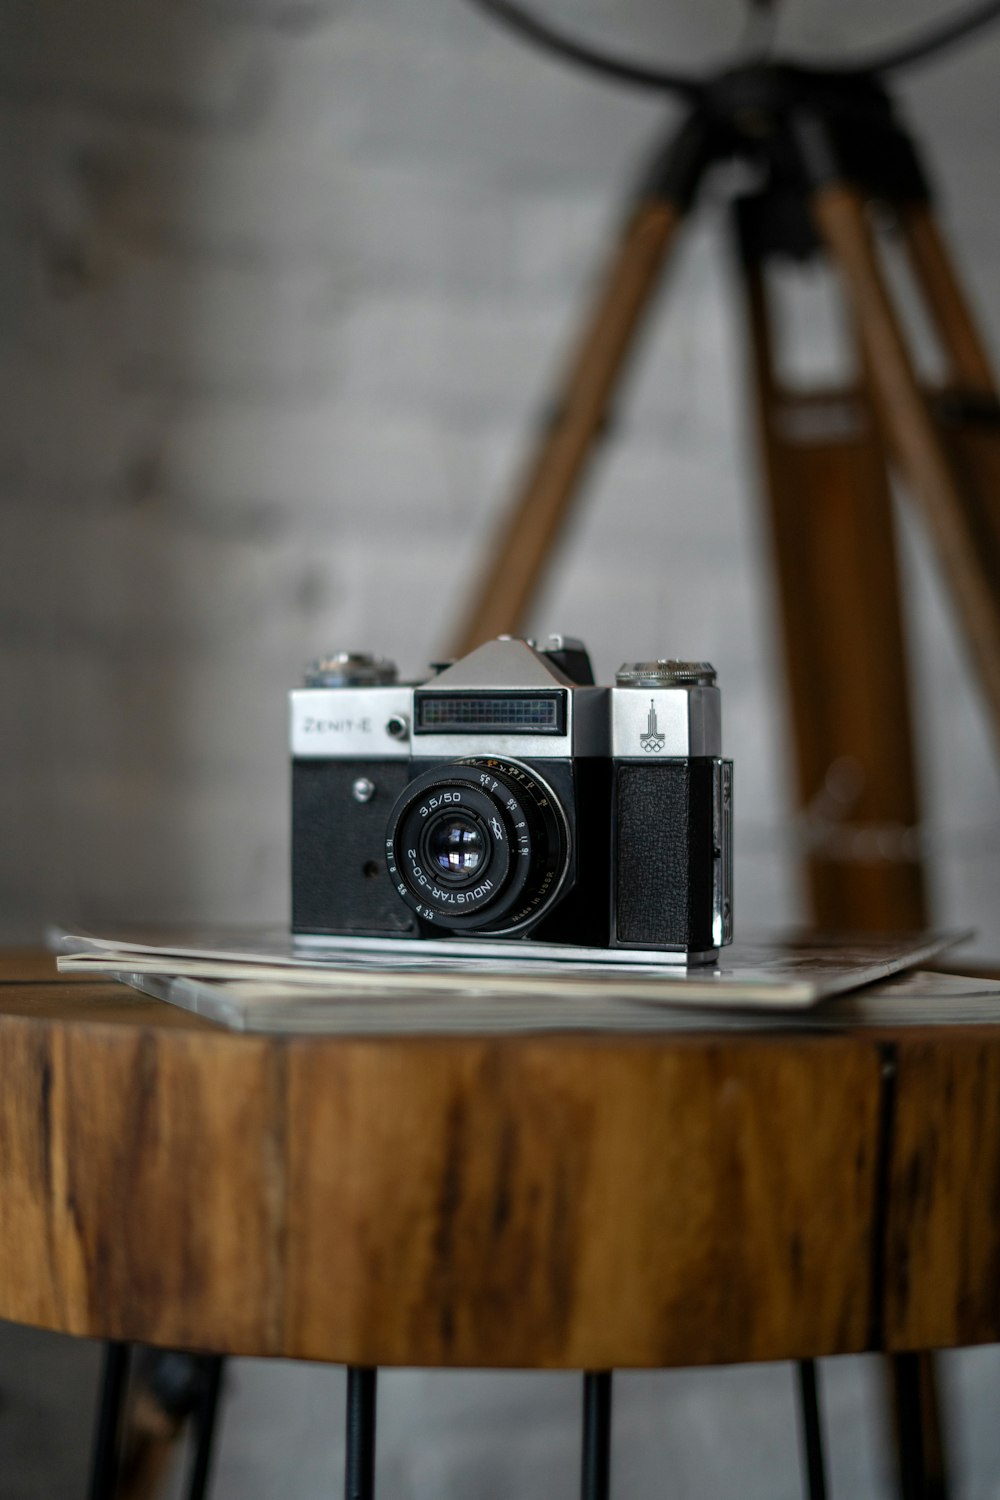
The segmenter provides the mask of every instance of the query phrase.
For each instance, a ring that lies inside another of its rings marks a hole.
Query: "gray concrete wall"
[[[310,656],[345,644],[385,651],[414,673],[441,647],[515,471],[635,161],[662,123],[661,103],[601,86],[524,51],[452,0],[89,0],[9,0],[0,13],[0,701],[0,938],[29,939],[60,913],[251,920],[284,916],[287,881],[285,694]],[[533,623],[588,636],[604,676],[623,658],[685,653],[715,660],[725,695],[727,746],[737,760],[738,916],[744,928],[800,913],[788,827],[788,758],[768,561],[755,506],[752,452],[742,394],[744,355],[717,190],[683,244],[622,409]],[[981,950],[997,952],[1000,845],[996,765],[920,528],[905,526],[904,554],[937,919],[979,926]],[[453,1381],[447,1418],[419,1416],[431,1387],[397,1382],[395,1493],[484,1496],[519,1491],[532,1454],[572,1463],[572,1401],[559,1381],[540,1405],[504,1377],[491,1388]],[[930,145],[946,214],[989,338],[1000,347],[997,39],[905,84],[906,102]],[[678,1473],[677,1494],[711,1493],[703,1475],[719,1463],[719,1493],[747,1493],[746,1443],[717,1446],[716,1427],[752,1410],[780,1444],[791,1433],[786,1374],[773,1373],[723,1399],[706,1375],[635,1384],[633,1427],[646,1435],[646,1494],[664,1465]],[[569,2],[550,11],[608,41],[679,62],[727,50],[742,16],[735,5]],[[247,1465],[286,1451],[266,1437],[327,1400],[316,1372],[245,1373],[247,1449],[224,1446],[220,1494],[252,1494]],[[801,3],[786,16],[790,45],[860,47],[937,6]],[[823,364],[823,327],[792,284],[793,360],[809,370]],[[768,1467],[771,1438],[753,1453],[762,1495],[795,1492],[787,1456]],[[287,1460],[324,1475],[328,1424],[317,1419]],[[493,1433],[493,1468],[477,1478],[471,1438]],[[660,1397],[686,1413],[661,1453]],[[415,1457],[408,1437],[430,1420],[436,1455]],[[875,1492],[878,1466],[845,1492]]]

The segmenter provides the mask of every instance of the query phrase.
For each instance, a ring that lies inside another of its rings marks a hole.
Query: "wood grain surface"
[[[289,1168],[298,1201],[289,1204],[287,1336],[293,1350],[314,1358],[333,1348],[379,1363],[470,1364],[591,1367],[729,1362],[861,1342],[867,1334],[876,1060],[832,1039],[820,1041],[804,1068],[800,1048],[769,1042],[755,1048],[720,1040],[564,1038],[397,1043],[293,1050],[291,1058]],[[317,1141],[335,1141],[341,1149],[317,1150]]]
[[[69,1332],[236,1353],[420,1366],[644,1367],[755,1360],[990,1339],[1000,1336],[1000,1236],[996,1232],[1000,1034],[988,1030],[903,1036],[754,1034],[386,1038],[254,1038],[227,1033],[118,986],[0,982],[0,1315]]]
[[[885,1324],[886,1338],[899,1348],[972,1344],[996,1337],[1000,1324],[1000,1048],[991,1034],[969,1029],[949,1034],[906,1038],[899,1042],[894,1134],[888,1194]]]
[[[0,948],[0,985],[13,983],[28,984],[41,983],[92,982],[92,977],[82,974],[58,974],[52,954],[42,949],[24,947],[18,948]]]

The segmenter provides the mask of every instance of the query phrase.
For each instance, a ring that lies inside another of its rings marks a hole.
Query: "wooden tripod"
[[[453,650],[459,656],[495,634],[520,632],[607,419],[620,375],[699,183],[713,161],[744,156],[762,173],[763,186],[735,206],[735,219],[752,354],[757,422],[777,574],[809,890],[814,921],[821,927],[860,930],[919,929],[927,919],[890,480],[897,473],[928,527],[1000,749],[1000,411],[988,359],[935,219],[917,153],[877,75],[762,65],[728,74],[707,88],[642,185],[565,375],[552,419],[530,461],[525,481],[504,520]],[[857,375],[848,387],[804,392],[788,387],[777,370],[768,269],[775,260],[826,255],[840,279],[857,353]],[[945,1468],[932,1362],[916,1353],[890,1361],[903,1500],[946,1494]],[[946,376],[939,389],[924,388],[886,276],[873,211],[902,241],[911,273],[939,340]],[[821,1469],[811,1495],[825,1494]]]
[[[720,158],[747,157],[764,176],[763,187],[737,203],[735,216],[753,356],[758,424],[776,561],[802,811],[814,919],[822,926],[874,930],[918,928],[926,917],[889,474],[897,471],[929,529],[1000,748],[1000,411],[987,356],[937,226],[917,153],[879,80],[871,74],[819,73],[771,64],[726,74],[657,157],[631,211],[567,371],[551,422],[530,462],[525,481],[505,519],[453,648],[460,655],[493,635],[521,630],[608,415],[622,369],[705,171]],[[848,388],[802,392],[785,386],[776,368],[767,269],[776,259],[824,254],[839,274],[858,351],[858,376]],[[902,238],[911,271],[939,339],[948,377],[938,390],[923,388],[885,272],[871,208]]]

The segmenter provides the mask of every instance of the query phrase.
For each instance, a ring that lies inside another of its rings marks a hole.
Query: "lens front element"
[[[386,855],[390,875],[401,898],[426,921],[450,931],[474,929],[488,934],[512,931],[537,918],[562,888],[569,865],[566,821],[550,790],[527,768],[516,762],[476,758],[436,767],[412,781],[393,808],[387,828]]]
[[[487,858],[487,838],[482,827],[474,817],[465,813],[446,813],[435,821],[426,829],[423,841],[427,864],[439,878],[464,883],[473,878]]]

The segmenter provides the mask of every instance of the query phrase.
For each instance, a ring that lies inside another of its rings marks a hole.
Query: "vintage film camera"
[[[557,635],[543,644],[501,636],[417,684],[398,684],[392,662],[348,653],[317,662],[290,699],[293,789],[292,928],[298,935],[519,941],[608,950],[654,950],[687,962],[710,961],[731,938],[732,762],[721,759],[721,698],[710,665],[665,660],[622,666],[613,688],[596,686],[584,645]]]

